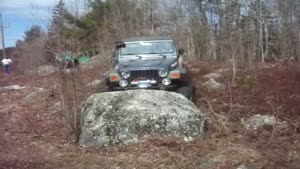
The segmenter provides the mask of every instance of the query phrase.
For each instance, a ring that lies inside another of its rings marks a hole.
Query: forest
[[[236,65],[247,69],[251,69],[255,67],[255,63],[282,60],[289,60],[298,61],[300,54],[300,1],[296,0],[186,0],[176,0],[172,1],[160,0],[109,0],[105,1],[99,0],[94,0],[84,1],[84,5],[75,0],[71,7],[66,5],[62,0],[53,8],[52,19],[46,31],[38,25],[33,25],[25,34],[24,40],[19,40],[16,45],[20,50],[19,54],[24,55],[29,52],[22,52],[38,46],[40,50],[35,52],[37,56],[44,52],[48,58],[44,58],[38,59],[42,62],[51,60],[56,54],[65,51],[72,51],[72,53],[83,53],[93,56],[99,54],[106,61],[110,59],[111,53],[114,48],[115,42],[127,37],[154,36],[172,36],[176,41],[178,46],[185,49],[186,53],[185,59],[193,59],[232,62]]]

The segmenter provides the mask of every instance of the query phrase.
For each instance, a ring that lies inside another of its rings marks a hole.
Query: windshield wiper
[[[145,53],[148,54],[156,54],[165,58],[168,56],[165,55],[160,53],[156,53],[154,52],[152,53]]]

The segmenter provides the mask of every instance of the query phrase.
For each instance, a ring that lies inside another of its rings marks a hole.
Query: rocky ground
[[[68,169],[81,168],[85,169],[108,168],[120,169],[145,168],[178,168],[220,169],[224,168],[245,169],[300,169],[300,131],[299,127],[300,115],[300,68],[296,65],[281,63],[260,65],[256,72],[238,72],[237,84],[231,84],[231,73],[227,66],[216,63],[194,63],[189,65],[197,90],[196,105],[203,111],[209,112],[210,117],[209,134],[204,140],[200,139],[187,143],[172,139],[153,138],[148,142],[136,145],[83,149],[76,144],[70,143],[67,132],[64,126],[64,122],[60,114],[59,95],[55,74],[38,77],[28,77],[17,74],[6,75],[1,72],[0,77],[0,168],[7,169],[16,169],[64,168]],[[89,90],[82,93],[93,93],[93,84],[99,83],[95,81],[103,71],[99,70],[82,71],[83,87],[88,84]]]

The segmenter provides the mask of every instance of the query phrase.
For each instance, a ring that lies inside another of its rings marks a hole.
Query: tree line
[[[17,47],[38,43],[43,52],[43,56],[47,56],[48,60],[58,53],[68,50],[74,53],[87,53],[91,56],[99,54],[106,58],[114,48],[114,42],[126,37],[139,36],[163,36],[168,35],[173,37],[177,41],[178,45],[186,50],[186,58],[194,59],[224,61],[233,60],[250,68],[258,62],[263,62],[271,60],[289,59],[300,60],[300,0],[171,0],[88,0],[85,5],[71,10],[66,5],[63,0],[60,0],[53,10],[51,24],[44,33],[39,26],[34,26],[29,30],[25,32],[25,40],[16,42]],[[36,41],[43,41],[42,46]]]

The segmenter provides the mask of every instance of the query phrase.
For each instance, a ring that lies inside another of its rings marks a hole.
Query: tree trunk
[[[263,42],[263,27],[262,12],[262,0],[259,0],[259,43],[261,58],[261,62],[264,63],[265,61],[264,51]]]
[[[268,58],[269,52],[269,42],[268,44],[269,34],[267,25],[265,22],[264,26],[265,30],[264,28],[265,32],[265,57]]]

